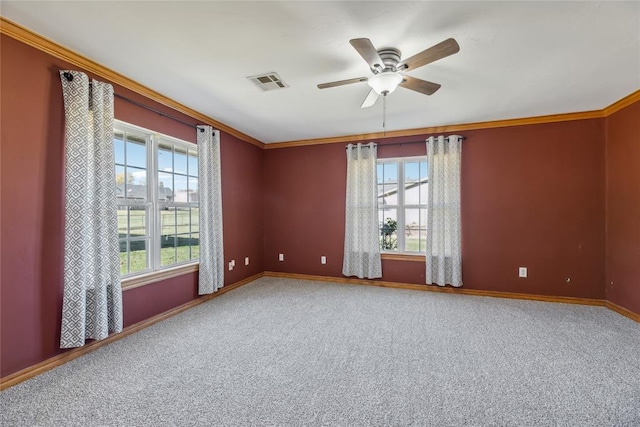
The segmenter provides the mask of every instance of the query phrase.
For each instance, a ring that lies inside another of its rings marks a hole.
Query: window
[[[378,159],[377,169],[380,240],[381,250],[385,252],[408,253],[423,253],[426,249],[426,208],[428,193],[428,178],[426,157],[410,157],[394,159]]]
[[[115,167],[121,275],[126,276],[153,271],[198,260],[199,256],[198,165],[196,145],[117,121],[114,127],[114,147]]]

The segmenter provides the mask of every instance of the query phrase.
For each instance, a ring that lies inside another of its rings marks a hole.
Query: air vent
[[[289,87],[281,78],[276,72],[269,73],[253,76],[246,77],[251,81],[259,88],[263,91],[267,91],[278,90],[283,89]]]

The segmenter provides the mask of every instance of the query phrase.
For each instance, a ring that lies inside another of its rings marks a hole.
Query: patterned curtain
[[[437,138],[431,137],[427,139],[428,173],[429,190],[427,208],[426,267],[426,283],[443,286],[449,284],[455,287],[462,287],[461,230],[460,186],[461,160],[461,150],[462,138],[458,136],[438,136]]]
[[[122,294],[121,290],[113,143],[113,89],[111,85],[93,80],[92,84],[84,73],[72,71],[60,71],[65,111],[65,228],[64,251],[64,282],[61,339],[61,348],[79,347],[84,345],[86,339],[105,339],[110,332],[120,332],[122,328]]]
[[[356,145],[350,144],[346,146],[347,164],[346,206],[345,234],[343,267],[343,275],[361,278],[378,278],[382,277],[380,250],[378,215],[377,180],[377,145],[373,143],[365,144],[359,143]]]
[[[209,126],[198,126],[197,139],[198,146],[199,198],[199,240],[200,250],[199,273],[199,295],[210,294],[216,291],[224,285],[223,223],[222,217],[221,172],[219,131],[213,129]]]

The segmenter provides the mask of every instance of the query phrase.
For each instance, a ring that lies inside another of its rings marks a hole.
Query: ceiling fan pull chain
[[[386,94],[384,95],[383,96],[383,134],[386,138],[386,98],[387,98]]]

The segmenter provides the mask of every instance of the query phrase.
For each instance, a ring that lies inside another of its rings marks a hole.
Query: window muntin
[[[118,224],[120,244],[121,276],[153,271],[197,261],[199,257],[198,186],[198,166],[196,145],[117,121],[114,130],[114,149],[118,211]]]
[[[428,174],[426,157],[414,157],[390,159],[379,159],[377,167],[380,243],[382,252],[401,253],[423,253],[426,249],[426,208],[428,193]]]

